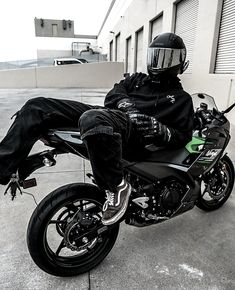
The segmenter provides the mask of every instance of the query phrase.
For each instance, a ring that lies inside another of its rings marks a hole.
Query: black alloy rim
[[[78,211],[78,207],[82,207],[92,205],[92,215],[98,219],[96,226],[98,227],[101,223],[101,213],[102,205],[97,200],[87,199],[76,199],[75,201],[66,203],[60,206],[60,207],[53,211],[45,228],[43,236],[43,243],[45,252],[50,261],[58,266],[65,267],[81,267],[86,265],[90,263],[96,259],[103,251],[109,241],[110,237],[110,229],[104,232],[84,245],[84,252],[80,251],[72,250],[66,246],[64,235],[66,231],[66,228],[71,220],[72,216]],[[56,249],[53,249],[48,240],[48,228],[53,224],[57,234],[60,238],[59,244],[54,247]],[[60,255],[64,250],[68,254],[70,253],[74,255]],[[56,219],[53,217],[61,210],[62,210]],[[79,202],[81,204],[78,206],[74,205]],[[85,211],[89,214],[89,209]],[[92,225],[91,229],[94,229],[94,225]],[[90,230],[88,226],[87,231]],[[67,207],[67,213],[65,212]]]

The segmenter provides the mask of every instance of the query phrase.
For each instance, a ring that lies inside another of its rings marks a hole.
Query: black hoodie
[[[183,88],[178,77],[163,78],[157,81],[153,81],[148,75],[141,73],[136,73],[115,84],[112,90],[106,95],[104,106],[113,109],[117,109],[117,103],[121,100],[127,98],[133,103],[136,109],[140,113],[155,117],[158,121],[167,126],[171,133],[171,138],[168,144],[155,144],[162,146],[181,147],[191,140],[192,136],[194,113],[191,96],[183,90]]]

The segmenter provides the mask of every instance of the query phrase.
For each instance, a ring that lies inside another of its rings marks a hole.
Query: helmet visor
[[[181,64],[185,61],[186,55],[186,49],[182,49],[162,48],[158,48],[150,47],[149,49],[148,47],[147,62],[147,67],[153,71],[159,71],[174,67]]]

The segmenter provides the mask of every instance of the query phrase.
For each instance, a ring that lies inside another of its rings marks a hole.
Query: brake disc
[[[216,199],[221,199],[225,194],[225,190],[228,184],[227,176],[226,171],[225,172],[223,167],[220,171],[221,176],[223,180],[222,184],[218,184],[218,179],[217,175],[210,179],[207,185],[206,190],[210,196],[211,198]]]

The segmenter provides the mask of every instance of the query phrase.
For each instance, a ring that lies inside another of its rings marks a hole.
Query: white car
[[[54,59],[54,66],[62,65],[77,64],[87,63],[88,62],[84,59],[68,58],[56,58],[58,59]]]

